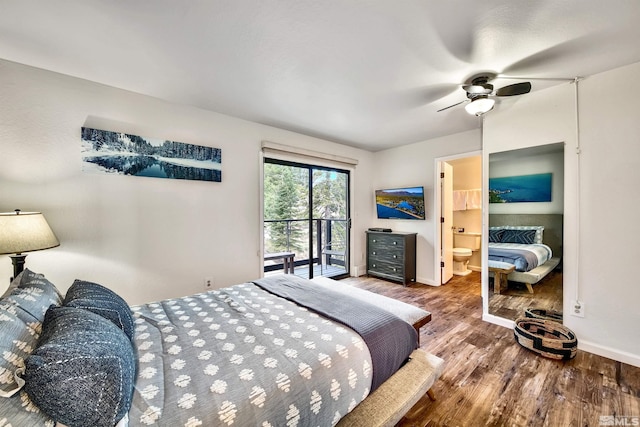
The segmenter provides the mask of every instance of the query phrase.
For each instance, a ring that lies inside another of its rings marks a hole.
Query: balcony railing
[[[347,225],[347,219],[312,219],[311,224],[311,231],[313,246],[309,245],[309,228],[310,224],[308,219],[287,219],[283,220],[264,220],[264,236],[265,254],[281,252],[295,252],[295,258],[294,265],[300,270],[319,267],[320,274],[325,275],[330,266],[337,267],[344,273],[348,272],[345,265],[346,259]],[[283,269],[283,263],[276,260],[272,260],[264,262],[264,271],[268,272]],[[334,268],[333,273],[339,271]]]

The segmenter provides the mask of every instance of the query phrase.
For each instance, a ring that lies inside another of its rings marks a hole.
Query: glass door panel
[[[340,170],[270,159],[265,159],[264,170],[264,273],[294,271],[296,275],[307,278],[318,276],[338,277],[349,275],[349,193],[349,172]],[[287,268],[287,257],[293,256],[293,268]]]
[[[348,273],[349,236],[348,193],[348,172],[324,169],[313,169],[312,174],[313,179],[312,190],[312,203],[313,217],[316,222],[317,238],[316,253],[318,257],[319,275],[331,277],[343,276]]]

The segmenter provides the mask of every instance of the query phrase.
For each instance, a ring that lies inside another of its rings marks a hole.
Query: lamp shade
[[[465,110],[472,115],[479,116],[493,109],[495,102],[495,100],[486,96],[478,96],[465,106]]]
[[[19,254],[23,252],[42,250],[59,246],[59,242],[55,235],[49,226],[43,214],[38,212],[22,212],[17,210],[12,213],[0,213],[0,254]]]

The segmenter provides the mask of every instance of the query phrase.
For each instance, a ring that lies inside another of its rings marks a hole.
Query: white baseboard
[[[489,314],[483,314],[482,319],[484,321],[511,329],[515,328],[514,327],[514,321],[504,318],[496,316]]]
[[[351,276],[355,277],[358,277],[366,275],[366,265],[357,265],[359,266],[354,266],[353,275]]]
[[[441,286],[441,284],[431,279],[424,278],[420,277],[416,277],[416,282],[432,286]]]
[[[633,366],[640,367],[640,356],[619,350],[585,341],[578,339],[578,349],[604,357],[625,363]]]

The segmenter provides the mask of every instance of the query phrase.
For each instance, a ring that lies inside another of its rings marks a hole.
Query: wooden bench
[[[277,253],[272,253],[264,254],[264,261],[270,260],[281,259],[283,260],[283,268],[285,274],[294,274],[295,265],[294,264],[295,253],[291,252],[279,252]]]
[[[493,272],[494,276],[494,293],[499,294],[501,293],[501,286],[504,279],[504,290],[508,286],[508,282],[507,278],[508,274],[515,270],[515,265],[504,262],[495,261],[489,260],[488,263],[489,272]],[[533,293],[530,283],[527,286],[530,292]]]
[[[419,319],[412,324],[412,325],[416,331],[418,336],[418,345],[420,345],[420,328],[428,323],[432,320],[432,317],[430,313]]]
[[[410,356],[410,360],[393,375],[348,414],[338,422],[337,427],[389,427],[394,426],[400,422],[402,418],[426,393],[432,401],[436,399],[432,388],[437,379],[441,376],[444,366],[444,361],[440,358],[421,349],[417,349]]]

